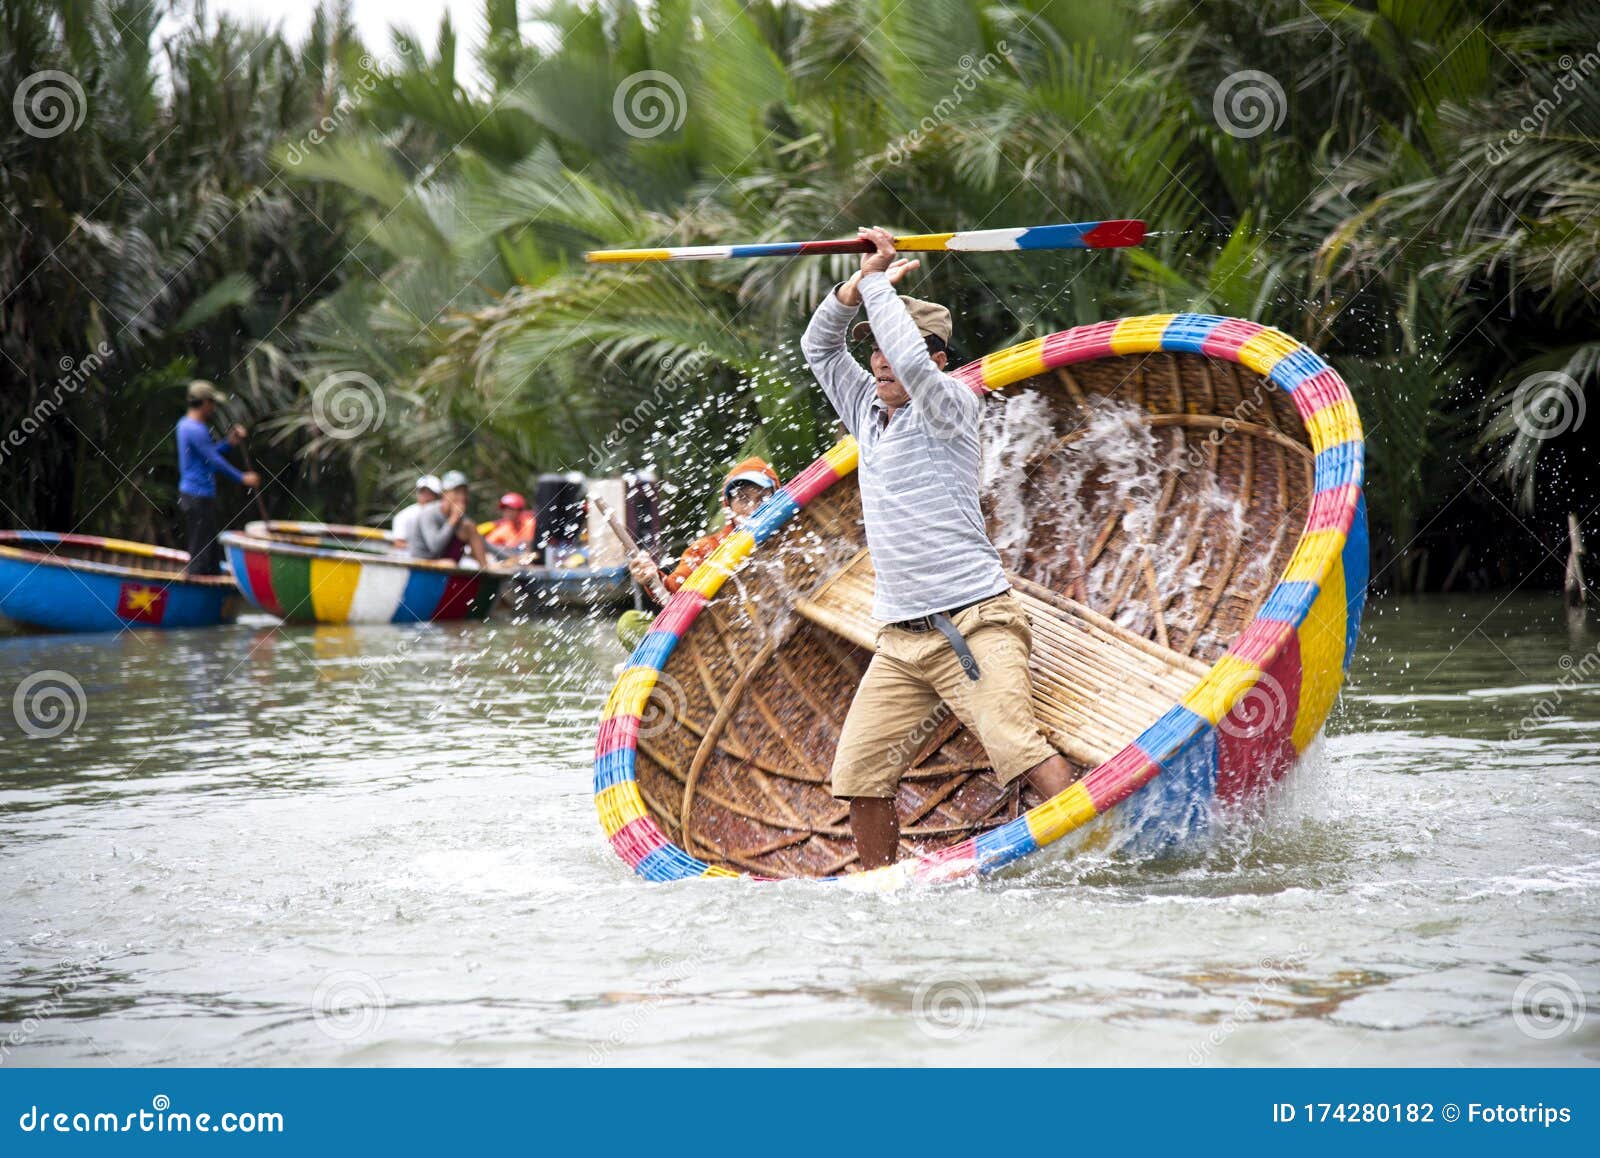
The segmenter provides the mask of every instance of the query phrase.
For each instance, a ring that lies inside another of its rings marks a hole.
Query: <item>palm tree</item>
[[[18,461],[21,486],[7,489],[6,521],[166,539],[176,477],[168,440],[189,377],[213,377],[241,395],[243,419],[281,407],[293,387],[290,322],[307,298],[332,289],[343,222],[338,206],[283,184],[269,156],[278,141],[302,134],[335,100],[359,50],[344,7],[322,12],[305,44],[293,47],[275,33],[230,22],[186,22],[157,45],[163,6],[140,0],[83,4],[27,0],[7,5],[0,21],[0,89],[49,95],[64,119],[46,123],[21,116],[0,121],[0,187],[8,212],[0,224],[0,342],[14,386],[0,394],[0,422],[10,429],[43,407],[51,411]],[[94,360],[97,368],[56,402],[63,368]]]

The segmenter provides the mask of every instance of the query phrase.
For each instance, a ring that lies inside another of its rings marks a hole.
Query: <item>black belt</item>
[[[952,616],[995,597],[989,596],[947,610],[908,620],[893,622],[889,626],[915,633],[923,633],[936,629],[946,636],[952,647],[964,672],[971,681],[978,681],[981,675],[978,665],[967,643],[953,623]]]

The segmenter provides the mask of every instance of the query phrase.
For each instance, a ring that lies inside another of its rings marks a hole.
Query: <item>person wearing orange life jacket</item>
[[[485,535],[485,542],[493,555],[504,558],[520,554],[530,549],[535,538],[536,518],[522,495],[515,492],[507,492],[499,500],[500,517]]]
[[[684,551],[672,571],[666,572],[646,557],[636,556],[628,565],[634,578],[648,593],[651,580],[658,577],[668,592],[675,594],[695,571],[719,546],[748,520],[781,484],[778,474],[760,457],[752,456],[736,464],[724,478],[721,497],[724,520],[721,526],[698,539]],[[617,628],[619,639],[630,652],[648,630],[656,612],[635,610],[623,613]]]

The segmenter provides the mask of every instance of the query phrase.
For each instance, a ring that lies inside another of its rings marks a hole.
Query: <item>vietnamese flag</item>
[[[169,593],[165,586],[154,586],[125,581],[121,586],[116,610],[119,617],[132,622],[159,625],[163,620]]]

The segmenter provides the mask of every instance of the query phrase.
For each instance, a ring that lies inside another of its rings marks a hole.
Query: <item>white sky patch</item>
[[[457,78],[468,84],[478,76],[475,62],[484,33],[484,6],[482,0],[352,0],[352,17],[364,44],[377,55],[391,45],[390,27],[407,30],[432,54],[436,48],[439,25],[448,10],[457,38]],[[301,41],[309,30],[316,8],[315,0],[208,0],[208,12],[212,18],[224,14],[242,20],[246,19],[279,27],[292,41]]]

